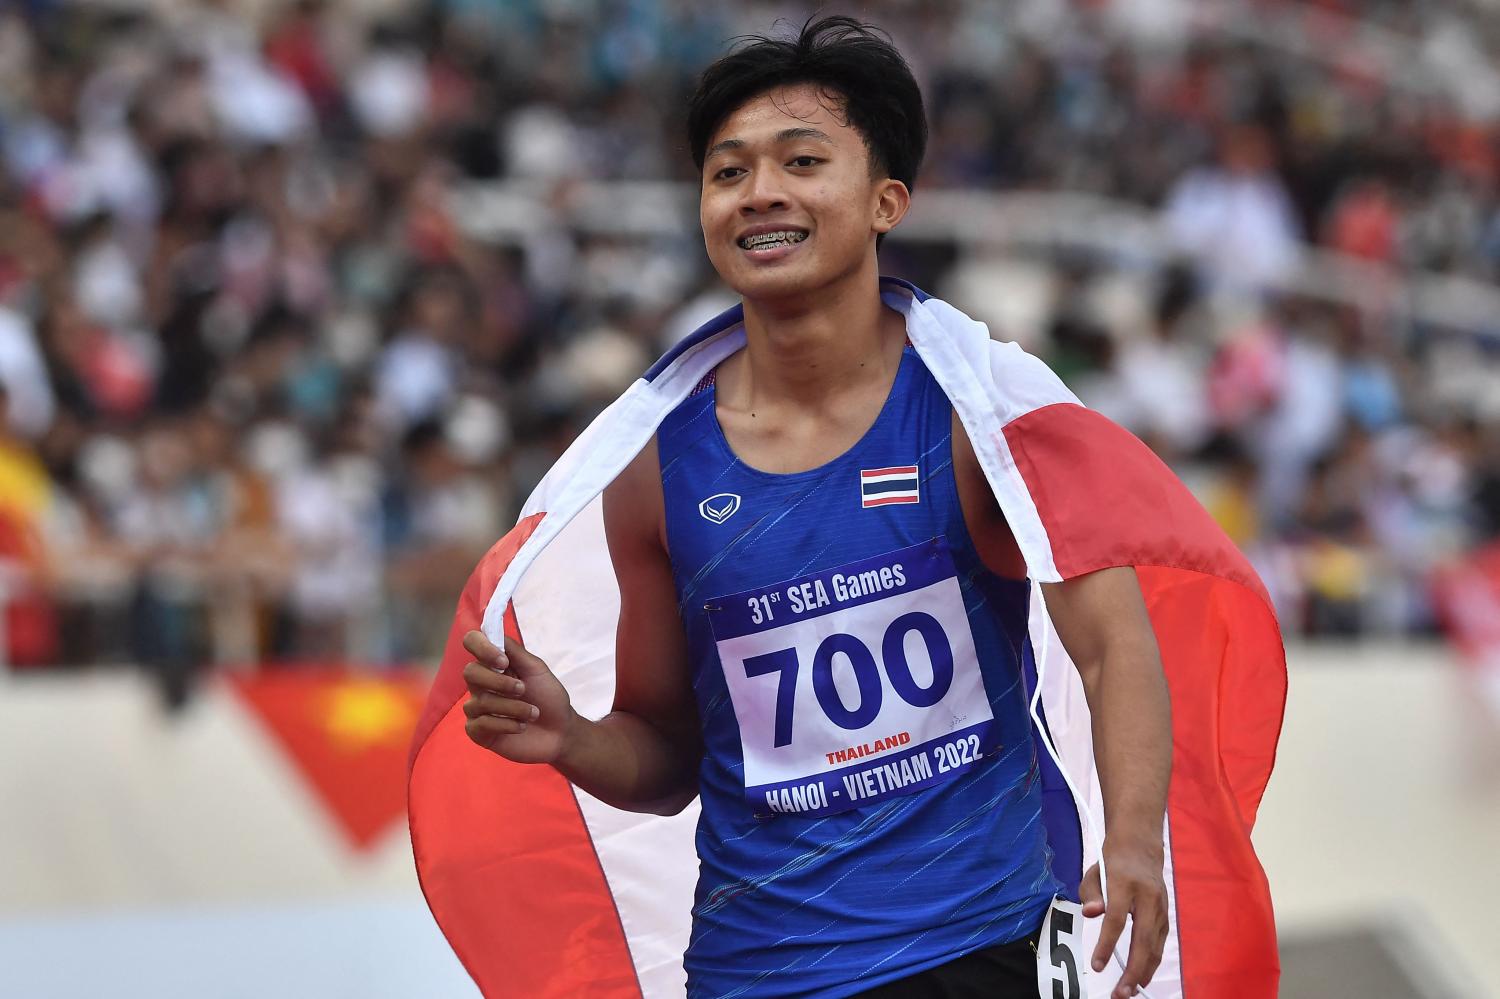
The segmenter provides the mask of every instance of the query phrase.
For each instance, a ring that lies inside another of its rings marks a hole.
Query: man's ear
[[[911,197],[909,189],[903,182],[888,177],[877,185],[876,194],[875,216],[872,226],[873,231],[879,234],[888,233],[900,223],[909,209]]]

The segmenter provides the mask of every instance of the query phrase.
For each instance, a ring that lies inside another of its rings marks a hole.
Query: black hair
[[[701,173],[709,140],[726,118],[753,98],[777,87],[799,84],[814,84],[838,102],[838,110],[862,136],[868,150],[872,176],[889,176],[912,189],[927,141],[927,125],[921,92],[906,62],[884,31],[846,16],[827,16],[806,21],[795,40],[753,36],[705,69],[690,100],[687,119],[689,147],[697,168]]]

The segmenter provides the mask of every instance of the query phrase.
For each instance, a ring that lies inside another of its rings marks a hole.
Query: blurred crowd
[[[638,0],[89,4],[37,0],[0,7],[0,586],[4,659],[18,663],[144,662],[160,672],[176,700],[205,665],[338,658],[372,663],[432,658],[464,578],[557,454],[665,345],[731,301],[713,279],[694,232],[644,239],[546,226],[517,240],[485,241],[450,209],[456,189],[527,180],[561,202],[578,180],[696,180],[681,134],[681,107],[695,74],[734,36],[807,16],[798,4]],[[1429,573],[1500,532],[1500,389],[1494,329],[1430,329],[1377,309],[1273,291],[1314,246],[1380,265],[1391,282],[1425,271],[1491,281],[1500,267],[1499,21],[1459,2],[1190,3],[1185,0],[888,1],[856,8],[894,34],[925,86],[933,139],[917,188],[1083,192],[1157,209],[1182,257],[1123,277],[1106,260],[974,258],[964,246],[887,246],[888,268],[960,302],[978,289],[1044,301],[1035,330],[993,328],[1045,355],[1085,399],[1138,432],[1184,475],[1265,574],[1291,633],[1421,633],[1435,628]],[[1297,24],[1300,49],[1266,27]]]

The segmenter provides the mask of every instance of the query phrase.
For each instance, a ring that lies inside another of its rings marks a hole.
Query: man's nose
[[[786,207],[786,195],[776,170],[760,167],[752,171],[748,183],[742,187],[743,196],[739,210],[744,215],[759,214]]]

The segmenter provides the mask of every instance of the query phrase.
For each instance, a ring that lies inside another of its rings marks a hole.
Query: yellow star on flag
[[[321,721],[331,740],[340,750],[352,753],[361,752],[378,745],[403,744],[410,737],[416,721],[417,707],[407,693],[383,679],[347,679],[323,695],[320,706]]]

